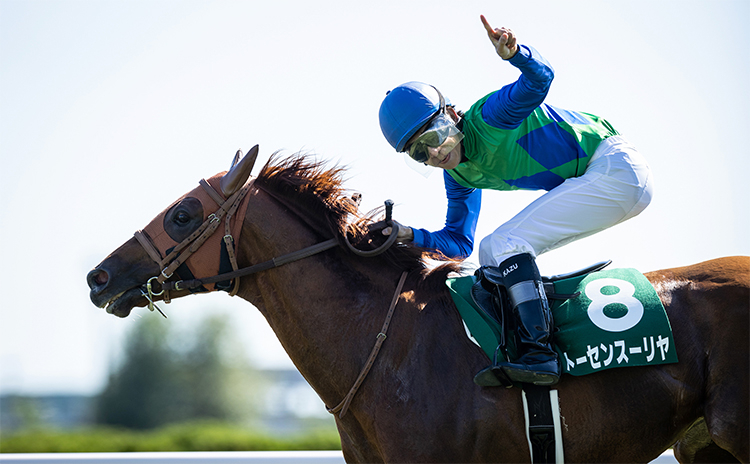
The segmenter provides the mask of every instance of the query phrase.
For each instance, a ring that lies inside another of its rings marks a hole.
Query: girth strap
[[[547,464],[564,463],[561,425],[559,408],[558,391],[547,386],[539,386],[531,384],[524,384],[522,396],[526,426],[527,438],[531,453],[532,464]]]

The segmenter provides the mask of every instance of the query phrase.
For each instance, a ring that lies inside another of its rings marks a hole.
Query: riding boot
[[[557,354],[551,345],[552,316],[548,304],[539,272],[532,255],[522,254],[511,257],[502,262],[498,268],[494,268],[495,275],[502,280],[502,284],[507,290],[517,328],[516,332],[517,346],[517,359],[511,362],[500,362],[483,371],[482,379],[488,377],[485,371],[490,370],[500,379],[508,378],[514,382],[529,383],[540,385],[554,385],[559,381],[560,367]]]

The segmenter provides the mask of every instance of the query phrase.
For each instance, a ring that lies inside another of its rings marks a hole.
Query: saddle
[[[503,285],[502,275],[495,269],[488,267],[482,267],[475,272],[476,282],[471,288],[471,297],[478,308],[490,318],[499,324],[502,329],[500,333],[501,339],[497,349],[507,350],[507,345],[505,338],[505,308],[510,308],[510,302],[508,298],[507,291]],[[580,292],[569,294],[555,293],[554,283],[561,280],[582,276],[599,271],[611,264],[612,260],[605,260],[572,272],[547,277],[543,275],[542,280],[547,300],[566,300],[578,297]]]

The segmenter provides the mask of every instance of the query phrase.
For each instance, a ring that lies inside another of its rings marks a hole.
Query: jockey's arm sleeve
[[[482,108],[482,118],[492,126],[504,129],[512,129],[516,127],[538,107],[544,101],[554,77],[554,71],[551,65],[532,47],[524,45],[519,45],[517,54],[507,61],[520,70],[521,74],[517,80],[511,84],[504,86],[489,97]]]
[[[462,186],[451,177],[448,173],[444,170],[444,180],[448,202],[445,227],[439,231],[431,232],[424,229],[413,229],[414,235],[414,243],[420,247],[436,250],[451,258],[463,259],[468,257],[473,252],[474,239],[481,203],[481,190]]]

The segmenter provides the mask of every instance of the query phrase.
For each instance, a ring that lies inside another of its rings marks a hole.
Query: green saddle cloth
[[[580,292],[578,297],[567,300],[549,300],[556,330],[553,337],[553,344],[560,358],[563,372],[578,376],[616,367],[639,366],[674,363],[678,361],[670,324],[663,306],[653,286],[641,273],[634,269],[610,269],[554,282],[554,292],[560,294],[573,294]],[[446,283],[471,337],[493,360],[500,338],[500,325],[475,306],[469,290],[476,281],[474,275],[447,279]],[[515,352],[513,333],[508,333],[505,340],[509,340],[508,351],[512,357]],[[505,360],[501,350],[498,354],[498,360]]]

